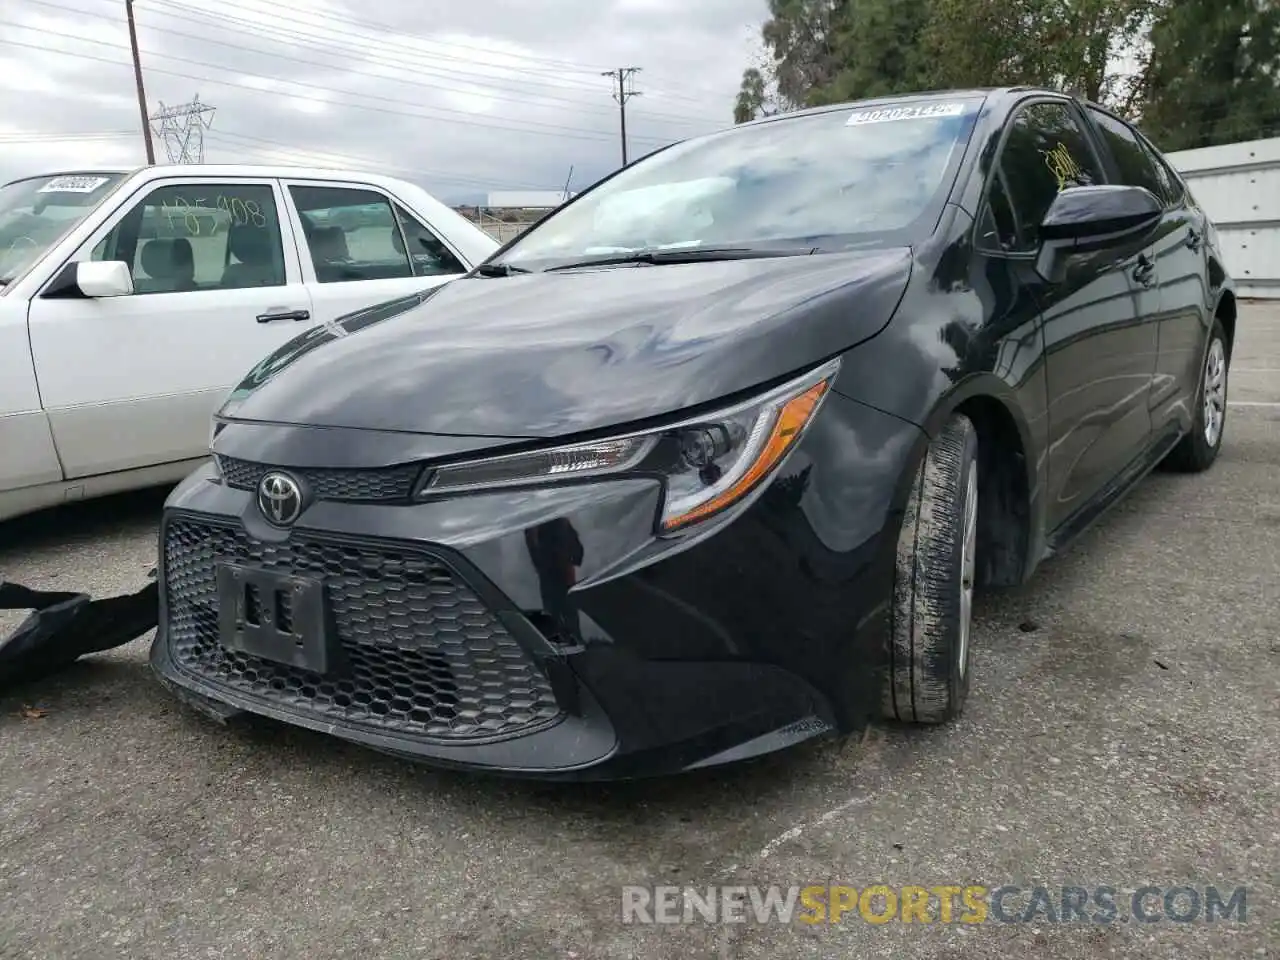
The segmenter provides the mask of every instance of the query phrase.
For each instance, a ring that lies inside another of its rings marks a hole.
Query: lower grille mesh
[[[427,555],[389,545],[294,538],[283,544],[253,542],[239,527],[178,518],[167,523],[164,544],[167,637],[172,657],[178,668],[247,697],[298,713],[424,738],[452,741],[497,738],[545,726],[561,715],[549,682],[527,653],[467,585],[448,568]],[[259,565],[277,572],[324,578],[347,667],[341,675],[325,676],[226,650],[219,643],[215,563],[220,561]]]

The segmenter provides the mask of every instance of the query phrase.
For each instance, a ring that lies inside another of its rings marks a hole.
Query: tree
[[[832,44],[833,77],[809,90],[806,101],[811,104],[832,103],[925,89],[929,86],[930,66],[921,41],[935,9],[933,0],[849,0],[833,13]]]
[[[1129,111],[1139,86],[1132,74],[1119,69],[1122,58],[1139,41],[1155,0],[830,0],[770,0],[770,17],[761,31],[768,58],[763,68],[745,73],[735,115],[754,116],[764,112],[764,97],[754,95],[759,89],[776,89],[779,109],[929,89],[1027,84],[1061,87]]]
[[[762,26],[761,35],[765,50],[764,65],[745,70],[735,108],[735,122],[743,122],[771,112],[794,109],[807,103],[811,91],[826,85],[838,69],[837,52],[834,46],[833,25],[847,0],[769,0],[769,17]]]
[[[747,122],[758,117],[768,115],[774,111],[771,105],[771,98],[768,91],[768,84],[761,69],[756,67],[751,67],[744,71],[741,87],[736,100],[734,110],[734,124]]]
[[[1149,60],[1144,79],[1141,124],[1145,132],[1164,150],[1178,150],[1280,135],[1280,8],[1271,0],[1162,0],[1151,27]]]
[[[1280,3],[1275,0],[769,0],[770,15],[760,32],[766,54],[760,66],[746,70],[734,111],[736,122],[795,107],[922,90],[1027,84],[1068,90],[1137,120],[1163,149],[1170,150],[1280,135]]]
[[[1132,55],[1149,18],[1152,0],[934,0],[932,15],[923,37],[934,87],[994,86],[1027,84],[1071,90],[1088,99],[1130,109],[1137,84],[1134,73],[1122,70],[1125,54]]]

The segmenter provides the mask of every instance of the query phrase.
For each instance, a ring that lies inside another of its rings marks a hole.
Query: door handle
[[[279,320],[304,321],[310,318],[309,310],[301,309],[299,310],[294,310],[275,312],[270,312],[258,315],[256,319],[258,323],[267,323]]]
[[[1155,263],[1144,254],[1140,254],[1137,260],[1137,265],[1133,271],[1133,278],[1138,282],[1148,287],[1152,285],[1154,281],[1155,269]]]
[[[1185,242],[1188,247],[1194,251],[1199,251],[1202,240],[1202,234],[1193,227],[1188,229],[1188,231]]]

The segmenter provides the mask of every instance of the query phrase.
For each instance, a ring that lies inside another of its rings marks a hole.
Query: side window
[[[1018,226],[1003,176],[998,169],[993,175],[978,232],[978,245],[980,249],[1009,252],[1019,250]]]
[[[298,211],[318,281],[324,283],[410,277],[414,274],[392,206],[385,196],[375,191],[349,188],[290,186],[290,192]]]
[[[1133,130],[1121,121],[1090,106],[1089,113],[1114,159],[1122,183],[1146,188],[1159,198],[1167,202],[1169,198],[1167,185],[1163,181],[1156,162]]]
[[[436,234],[397,204],[393,204],[396,216],[403,232],[403,236],[408,245],[408,250],[414,276],[433,276],[465,273],[466,269],[459,259],[452,253]]]
[[[1170,205],[1175,205],[1183,201],[1184,188],[1181,180],[1157,149],[1144,137],[1140,136],[1140,140],[1155,168],[1158,180],[1166,191],[1165,197]]]
[[[1039,246],[1039,227],[1057,194],[1062,190],[1104,182],[1100,164],[1076,116],[1068,105],[1059,103],[1036,103],[1022,109],[1013,119],[997,164],[1019,229],[1015,250],[1019,252],[1032,252]]]
[[[90,260],[119,260],[129,264],[136,294],[235,289],[284,285],[286,281],[279,218],[271,186],[203,183],[165,186],[156,189],[134,207],[92,250]]]

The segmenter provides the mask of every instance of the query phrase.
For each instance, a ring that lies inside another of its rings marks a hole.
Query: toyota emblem
[[[295,522],[303,509],[303,495],[299,484],[289,475],[278,472],[272,472],[265,475],[259,483],[257,496],[259,508],[266,519],[277,526],[287,526]]]

